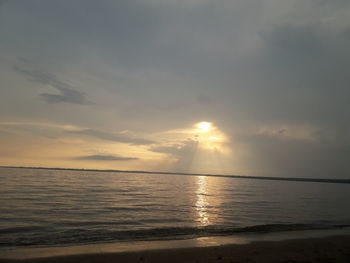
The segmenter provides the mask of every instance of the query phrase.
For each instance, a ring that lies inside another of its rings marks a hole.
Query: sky
[[[0,165],[108,169],[114,169],[194,172],[264,176],[327,178],[350,178],[350,73],[350,2],[345,0],[222,0],[218,1],[198,0],[120,0],[116,1],[68,0],[0,0]]]

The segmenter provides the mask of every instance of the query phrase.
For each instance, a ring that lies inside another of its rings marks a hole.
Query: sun
[[[192,131],[193,134],[195,134],[195,139],[198,143],[198,146],[202,149],[209,150],[213,150],[223,152],[228,152],[225,146],[226,141],[227,143],[227,138],[226,136],[214,123],[206,121],[200,121],[202,122],[198,122],[193,125],[194,129]]]
[[[210,131],[212,127],[212,123],[203,121],[204,122],[200,122],[195,125],[198,128],[199,132],[204,133],[206,133]]]

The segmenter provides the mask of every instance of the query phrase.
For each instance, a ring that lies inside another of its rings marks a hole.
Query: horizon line
[[[77,171],[100,172],[118,172],[122,173],[145,174],[155,174],[174,175],[197,176],[216,177],[225,178],[246,179],[269,180],[285,181],[308,182],[331,183],[350,184],[350,179],[346,179],[312,178],[288,177],[257,176],[238,175],[230,174],[217,174],[197,173],[177,172],[155,171],[130,170],[106,169],[96,169],[74,168],[69,168],[47,167],[41,167],[19,166],[0,166],[0,168],[9,168],[26,169],[49,170],[54,170]]]

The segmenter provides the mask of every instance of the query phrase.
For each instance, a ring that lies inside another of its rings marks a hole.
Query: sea
[[[350,225],[350,184],[317,182],[303,182],[249,179],[245,178],[230,178],[210,176],[196,176],[169,174],[146,174],[73,170],[8,168],[0,168],[0,249],[32,247],[68,246],[100,243],[157,240],[171,240],[213,236],[223,236],[247,233],[263,233],[280,231],[343,228]]]

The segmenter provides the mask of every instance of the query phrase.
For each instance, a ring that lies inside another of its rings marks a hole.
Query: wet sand
[[[223,262],[227,263],[240,262],[242,263],[247,262],[259,262],[264,263],[270,262],[274,263],[280,262],[289,263],[298,262],[302,263],[311,262],[325,262],[350,263],[350,236],[332,236],[334,237],[312,238],[291,240],[279,241],[260,241],[247,244],[238,244],[208,247],[186,248],[152,250],[133,252],[111,253],[100,253],[72,255],[49,257],[34,259],[10,260],[2,259],[0,262],[23,262],[27,263],[32,262],[50,263],[63,262],[71,263],[116,262],[123,262],[127,263],[134,262],[152,262],[159,263],[167,262],[171,263],[180,262],[206,263],[213,262]]]

